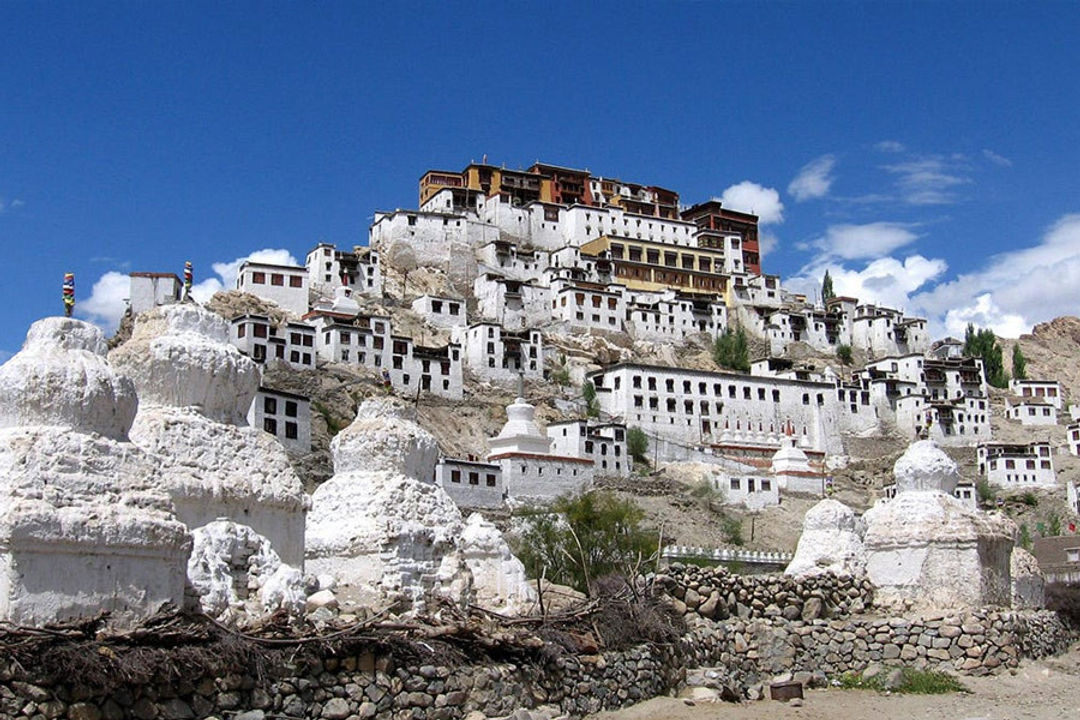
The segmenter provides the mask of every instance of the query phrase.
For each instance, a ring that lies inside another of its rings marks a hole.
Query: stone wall
[[[741,575],[732,573],[722,567],[703,567],[673,563],[656,580],[674,599],[676,609],[687,615],[719,620],[731,617],[743,619],[762,618],[784,618],[788,620],[843,617],[869,609],[873,599],[873,588],[867,579],[825,574],[798,579],[779,574],[759,575]]]

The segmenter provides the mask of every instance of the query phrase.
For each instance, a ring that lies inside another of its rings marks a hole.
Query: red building
[[[743,265],[747,272],[753,274],[761,274],[761,265],[758,229],[758,216],[751,214],[723,208],[720,201],[712,200],[692,206],[682,213],[682,219],[695,223],[700,230],[707,231],[737,232],[741,237],[743,259]]]

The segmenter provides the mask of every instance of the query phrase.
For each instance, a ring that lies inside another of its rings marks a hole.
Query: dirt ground
[[[971,692],[932,696],[892,695],[863,690],[818,689],[807,691],[803,707],[795,707],[769,700],[736,704],[718,702],[688,706],[682,699],[658,698],[615,712],[605,712],[589,717],[598,720],[761,720],[775,718],[793,718],[801,720],[882,720],[891,718],[939,720],[980,720],[1057,719],[1080,717],[1080,694],[1077,689],[1080,678],[1080,644],[1065,655],[1040,661],[1027,661],[1013,673],[981,678],[961,678]]]

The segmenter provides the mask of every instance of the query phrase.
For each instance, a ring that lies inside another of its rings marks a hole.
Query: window
[[[479,485],[479,472],[469,471],[469,485]]]
[[[294,275],[289,277],[289,286],[293,288],[301,288],[303,285],[303,280],[302,276]]]
[[[265,284],[266,280],[265,277],[265,273],[259,272],[253,272],[251,277],[253,284]]]
[[[297,417],[298,413],[298,405],[296,401],[286,401],[285,406],[285,415],[289,417]]]
[[[456,483],[461,483],[461,474],[460,470],[451,470],[451,482]]]
[[[237,327],[237,338],[244,338],[246,334],[246,326],[242,324]]]
[[[277,413],[277,402],[276,398],[270,397],[264,397],[264,413],[272,415]]]
[[[275,273],[271,275],[271,286],[284,286],[284,278],[283,274]]]
[[[288,439],[297,439],[298,433],[298,427],[297,423],[293,422],[285,422],[285,437]]]
[[[741,483],[739,478],[731,478],[729,484],[731,490],[741,490]]]
[[[263,427],[265,431],[271,434],[276,436],[277,432],[277,423],[275,419],[271,418],[264,418]]]
[[[496,475],[488,473],[490,474],[486,474],[486,485],[489,487],[496,487]]]

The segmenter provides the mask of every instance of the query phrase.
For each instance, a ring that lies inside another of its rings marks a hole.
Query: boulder
[[[512,553],[505,539],[495,526],[478,513],[472,513],[466,522],[461,539],[461,546],[465,562],[472,574],[475,593],[475,603],[483,608],[507,615],[516,615],[530,610],[536,602],[536,591],[528,581],[523,564]]]
[[[1021,547],[1014,547],[1012,553],[1010,561],[1010,570],[1012,586],[1012,608],[1017,609],[1041,609],[1045,607],[1045,578],[1034,555]]]

